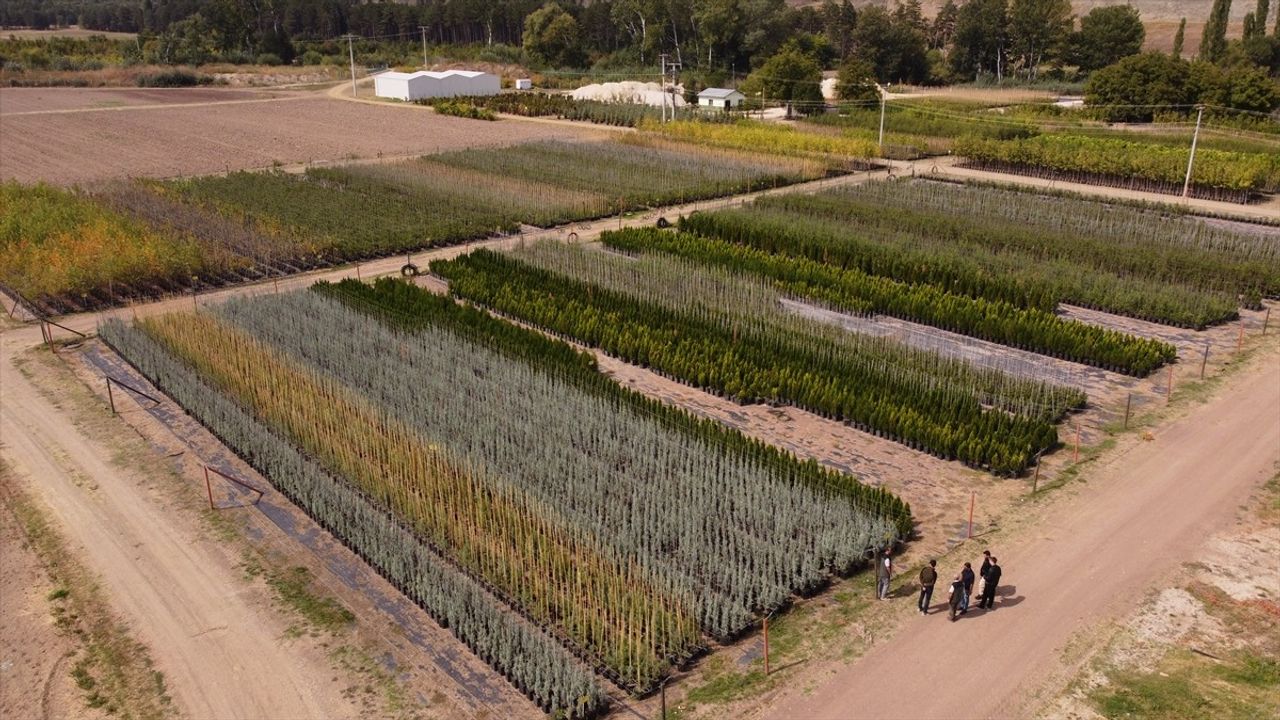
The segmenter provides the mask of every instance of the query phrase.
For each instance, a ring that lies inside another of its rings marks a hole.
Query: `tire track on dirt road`
[[[1088,656],[1067,661],[1062,654],[1074,636],[1130,612],[1154,583],[1188,559],[1212,533],[1231,520],[1239,505],[1276,472],[1280,457],[1280,356],[1271,350],[1210,402],[1173,421],[1149,442],[1138,441],[1097,469],[1074,498],[1065,498],[1043,522],[1021,534],[1033,537],[1028,542],[994,547],[1005,574],[994,614],[974,609],[957,623],[948,623],[941,614],[907,620],[903,629],[858,660],[843,667],[805,698],[796,687],[772,700],[770,718],[790,720],[826,718],[1007,718],[1032,716],[1040,690],[1065,681]],[[943,567],[940,573],[945,585],[957,568]],[[946,600],[935,596],[935,608]],[[915,597],[894,600],[907,604]]]
[[[357,710],[340,695],[327,663],[312,660],[280,642],[286,628],[257,600],[244,594],[247,585],[237,574],[234,561],[209,540],[202,537],[110,461],[112,451],[85,437],[68,416],[52,404],[14,365],[14,345],[8,342],[0,351],[0,429],[6,458],[56,520],[60,529],[101,579],[114,608],[128,623],[136,639],[148,646],[178,708],[191,718],[356,718]]]

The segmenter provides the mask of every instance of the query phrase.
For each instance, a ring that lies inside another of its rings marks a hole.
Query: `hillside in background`
[[[1197,51],[1205,20],[1209,14],[1213,0],[1073,0],[1072,4],[1078,15],[1084,15],[1094,8],[1115,5],[1132,5],[1140,12],[1147,29],[1146,49],[1167,52],[1172,48],[1174,36],[1181,18],[1187,17],[1187,26],[1184,43],[1184,56],[1192,55]],[[1255,8],[1251,0],[1236,0],[1232,4],[1228,37],[1238,37],[1242,30],[1244,16]],[[946,0],[922,0],[922,6],[926,16],[933,17]],[[852,0],[855,6],[860,7],[877,5],[892,8],[898,0]],[[790,4],[797,7],[821,5],[813,0],[789,0]]]

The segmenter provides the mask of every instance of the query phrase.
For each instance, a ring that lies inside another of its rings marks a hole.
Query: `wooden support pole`
[[[279,293],[279,289],[278,278],[273,278],[274,291],[277,296]]]
[[[1204,380],[1207,364],[1207,359],[1209,355],[1210,346],[1208,342],[1206,342],[1202,360],[1202,364],[1200,372],[1200,378]]]
[[[666,681],[665,678],[660,687],[660,704],[661,720],[666,720],[667,716],[666,694],[665,689]]]
[[[193,311],[198,313],[197,292],[193,286],[192,291]]]
[[[1033,495],[1038,491],[1038,481],[1040,470],[1041,463],[1038,456],[1036,462],[1034,469],[1033,480]]]
[[[1169,367],[1166,396],[1167,402],[1171,400],[1174,376],[1174,365],[1170,364]]]
[[[106,380],[106,385],[108,392],[110,408],[113,415],[118,414],[114,403],[114,399],[111,380],[108,377]]]
[[[1245,328],[1243,318],[1240,324],[1236,351],[1238,352],[1242,350],[1243,345]]]
[[[971,539],[973,535],[972,531],[973,529],[973,518],[976,500],[976,491],[971,493],[971,501],[969,513],[967,538]]]
[[[1261,335],[1266,336],[1269,325],[1269,319],[1271,311],[1271,307],[1267,307],[1266,312],[1264,316],[1264,321]],[[16,309],[16,302],[15,307]]]
[[[211,490],[211,485],[209,472],[209,468],[205,465],[204,472],[206,487],[209,505],[209,510],[215,510]]]
[[[1131,413],[1132,392],[1129,392],[1127,398],[1124,418],[1123,429],[1128,430]]]
[[[1078,462],[1079,458],[1081,431],[1079,422],[1075,422],[1075,438],[1073,456],[1073,462]]]
[[[357,263],[355,268],[358,281],[362,281],[361,271],[361,267],[360,263]]]
[[[767,615],[763,622],[764,659],[764,669],[766,678],[770,674],[769,651],[768,626],[769,619]]]

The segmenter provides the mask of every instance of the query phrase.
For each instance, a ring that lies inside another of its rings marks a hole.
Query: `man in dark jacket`
[[[928,565],[921,570],[919,578],[920,579],[921,589],[918,607],[922,615],[927,615],[937,577],[936,566],[936,560],[930,560]]]
[[[948,603],[950,610],[950,621],[955,622],[964,591],[963,580],[958,574],[950,586]]]
[[[985,584],[979,607],[987,609],[993,609],[996,591],[1002,572],[1000,567],[996,558],[992,557],[990,565],[986,571],[984,578]]]
[[[969,562],[965,562],[961,574],[961,578],[964,585],[964,594],[960,609],[961,614],[966,614],[973,591],[973,587],[975,580],[975,574]]]
[[[978,574],[979,577],[985,578],[987,572],[992,562],[990,550],[983,550],[983,561],[980,567]]]

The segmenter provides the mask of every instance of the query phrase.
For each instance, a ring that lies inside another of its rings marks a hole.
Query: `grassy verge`
[[[1110,667],[1103,670],[1107,680],[1088,695],[1097,711],[1107,718],[1179,718],[1187,720],[1250,720],[1254,718],[1275,717],[1280,710],[1280,623],[1276,622],[1280,607],[1275,601],[1263,598],[1238,600],[1216,586],[1202,581],[1193,581],[1185,587],[1223,631],[1171,646],[1149,671]],[[1280,473],[1267,482],[1255,515],[1264,525],[1273,526],[1280,517]]]
[[[79,647],[70,672],[88,708],[100,708],[110,714],[143,720],[173,717],[176,713],[166,689],[163,674],[154,668],[148,649],[133,638],[126,626],[115,617],[94,575],[71,552],[41,506],[17,484],[7,466],[0,464],[0,497],[54,585],[47,597],[56,626],[75,640]]]

